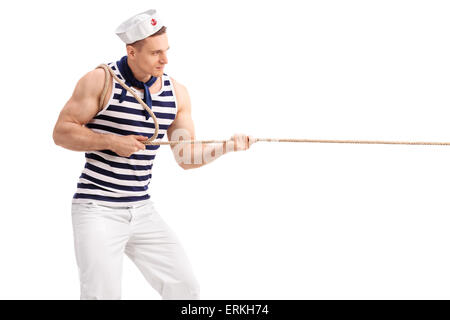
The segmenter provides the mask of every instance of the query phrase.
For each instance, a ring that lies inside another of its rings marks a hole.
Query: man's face
[[[169,48],[167,34],[160,35],[143,39],[141,45],[137,48],[135,56],[135,62],[139,67],[143,71],[148,74],[158,77],[162,76],[164,72],[164,66],[168,63],[167,52]]]

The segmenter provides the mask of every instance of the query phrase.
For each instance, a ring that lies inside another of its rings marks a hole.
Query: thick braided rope
[[[107,64],[101,64],[96,68],[103,68],[107,74],[106,79],[105,86],[103,90],[101,98],[102,102],[101,106],[103,106],[103,102],[106,94],[106,90],[109,85],[109,77],[108,73],[112,75],[117,82],[135,97],[135,99],[150,113],[155,125],[155,131],[152,137],[142,143],[146,145],[168,145],[184,143],[223,143],[231,141],[229,140],[191,140],[169,141],[154,141],[158,135],[159,127],[156,117],[153,112],[141,98],[122,81],[118,78],[112,69]],[[450,145],[450,142],[422,142],[400,141],[382,141],[360,140],[331,140],[309,139],[285,139],[263,138],[255,138],[255,142],[261,141],[268,142],[289,142],[312,143],[339,143],[362,144],[388,144],[411,145],[433,145],[446,146]]]
[[[100,107],[102,108],[104,104],[106,96],[109,86],[111,75],[109,71],[103,65],[102,68],[104,68],[105,74],[105,83],[101,96],[100,103]]]
[[[104,64],[100,64],[97,68],[103,68],[106,72],[111,74],[118,83],[134,96],[135,99],[148,111],[152,118],[154,122],[155,127],[155,131],[152,137],[142,143],[147,144],[148,144],[157,138],[159,129],[159,125],[155,116],[151,109],[147,106],[147,105],[133,90],[117,77],[117,76],[114,72],[108,65]],[[109,85],[109,80],[106,84],[105,82],[105,87]],[[105,90],[104,88],[103,93]]]
[[[382,141],[360,140],[328,140],[306,139],[285,139],[263,138],[254,138],[256,142],[287,142],[310,143],[337,143],[360,144],[387,144],[410,145],[428,145],[449,146],[450,142],[421,142],[399,141]],[[159,141],[147,143],[150,144],[155,145],[157,144],[164,145],[184,143],[222,143],[229,141],[231,140],[182,140],[178,141]]]

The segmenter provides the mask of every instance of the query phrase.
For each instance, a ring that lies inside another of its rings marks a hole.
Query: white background
[[[168,26],[169,60],[165,72],[186,86],[190,94],[197,139],[226,139],[239,132],[261,138],[356,139],[404,141],[450,141],[450,41],[450,4],[446,1],[178,1],[17,1],[0,3],[1,57],[2,151],[0,245],[0,299],[79,299],[79,284],[73,244],[70,205],[84,162],[84,154],[57,147],[51,137],[58,114],[71,95],[78,79],[101,63],[118,60],[127,52],[113,30],[127,17],[156,7]],[[156,159],[150,193],[158,211],[182,241],[199,280],[202,299],[450,299],[450,231],[450,146],[377,145],[257,142],[247,151],[228,154],[199,169],[184,171],[176,163],[168,146],[162,146]],[[122,299],[160,299],[131,262],[125,257]]]

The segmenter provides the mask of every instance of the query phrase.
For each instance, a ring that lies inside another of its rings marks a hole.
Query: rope
[[[128,86],[124,82],[120,80],[111,68],[111,67],[105,64],[101,64],[96,68],[103,68],[107,74],[106,79],[105,86],[102,93],[101,100],[101,107],[103,106],[103,102],[106,94],[107,86],[109,86],[109,74],[111,74],[115,80],[131,94],[132,94],[137,101],[148,111],[154,121],[155,131],[152,137],[142,143],[145,145],[168,145],[184,143],[223,143],[231,141],[229,140],[190,140],[166,141],[156,140],[159,130],[159,126],[156,117],[153,112],[143,100]],[[400,141],[384,141],[362,140],[336,140],[304,139],[286,139],[264,138],[254,138],[254,142],[287,142],[310,143],[338,143],[361,144],[385,144],[408,145],[428,145],[449,146],[450,142],[434,142]]]
[[[154,114],[150,108],[147,105],[133,90],[117,77],[117,76],[111,68],[111,67],[105,64],[101,64],[96,68],[102,68],[106,71],[104,72],[109,72],[120,85],[125,88],[128,92],[132,94],[137,101],[148,111],[152,118],[154,122],[155,127],[155,131],[152,137],[147,140],[142,143],[144,144],[151,144],[151,143],[152,141],[156,139],[158,135],[159,127],[157,120]],[[109,85],[109,83],[105,83],[105,86]],[[152,143],[153,144],[160,144],[158,143]]]

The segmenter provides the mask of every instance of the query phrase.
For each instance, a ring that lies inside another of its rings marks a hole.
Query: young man
[[[152,118],[144,107],[112,77],[108,84],[108,89],[105,101],[100,105],[101,94],[105,83],[105,71],[100,68],[89,72],[78,81],[72,96],[61,111],[53,132],[54,142],[58,145],[74,151],[85,151],[86,163],[78,181],[77,188],[72,200],[72,218],[76,258],[80,277],[81,299],[121,299],[121,285],[122,260],[124,252],[135,263],[153,288],[157,290],[163,299],[199,299],[199,285],[183,248],[175,234],[159,215],[147,190],[152,174],[153,161],[160,145],[144,145],[144,141],[153,136],[155,126]],[[167,134],[168,140],[195,140],[195,134],[187,88],[164,73],[164,66],[168,63],[167,54],[169,47],[166,28],[155,10],[150,10],[131,17],[119,26],[115,33],[126,43],[127,55],[116,62],[107,63],[116,76],[127,84],[153,111],[159,124],[159,133],[155,141],[160,141]],[[253,137],[235,133],[228,142],[221,145],[184,143],[171,146],[177,162],[183,169],[197,168],[214,160],[229,151],[247,150],[254,141]]]

